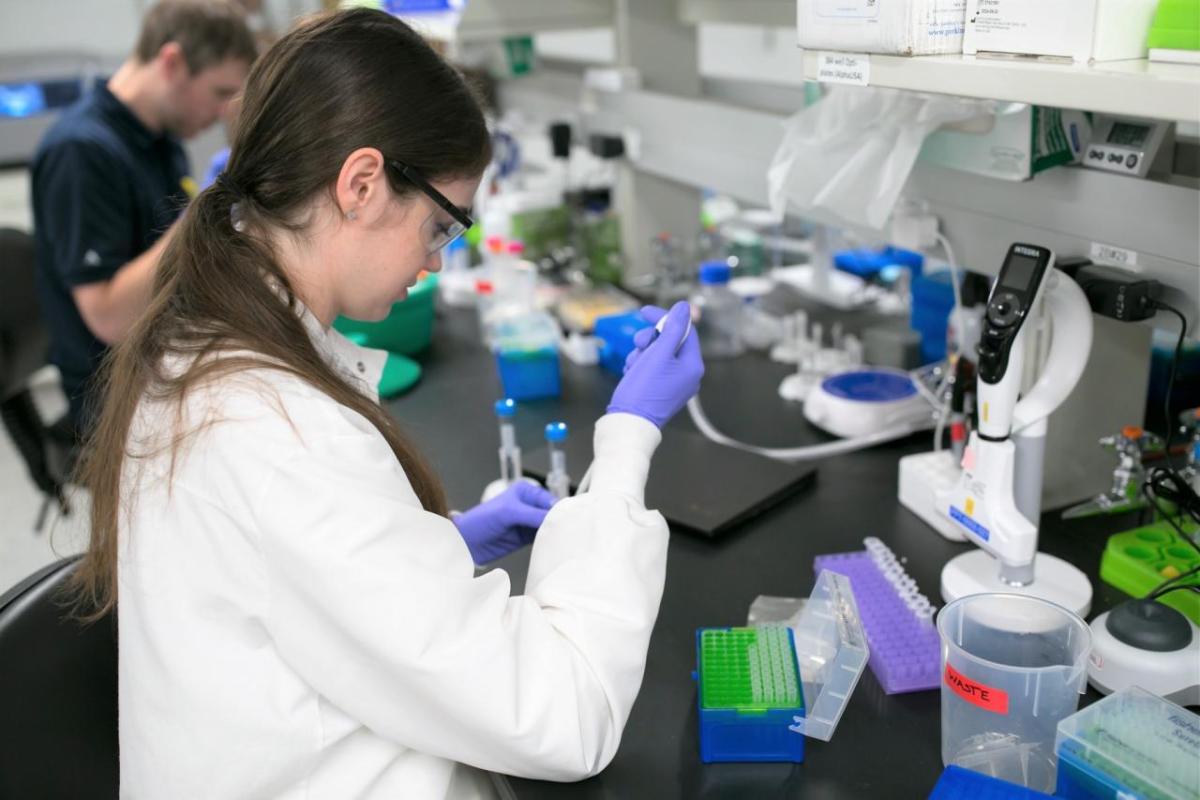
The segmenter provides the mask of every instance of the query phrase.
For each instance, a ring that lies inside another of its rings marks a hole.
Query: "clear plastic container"
[[[743,352],[742,329],[743,300],[729,288],[731,269],[724,261],[710,261],[700,267],[700,288],[691,300],[696,329],[700,337],[701,350],[705,358],[725,358],[737,356]]]
[[[1037,598],[1013,594],[979,594],[958,599],[945,607],[936,618],[942,649],[941,723],[943,764],[956,765],[1040,791],[1052,792],[1055,780],[1055,736],[1058,723],[1075,712],[1086,685],[1086,666],[1092,638],[1087,624],[1070,610]]]
[[[1118,800],[1134,797],[1150,800],[1195,800],[1200,797],[1200,716],[1138,687],[1131,687],[1106,697],[1059,723],[1057,736],[1058,774],[1055,796],[1072,800]]]
[[[794,623],[793,632],[805,707],[805,715],[795,719],[791,730],[824,741],[830,741],[869,658],[868,646],[850,579],[835,572],[822,570],[818,575],[813,591]]]

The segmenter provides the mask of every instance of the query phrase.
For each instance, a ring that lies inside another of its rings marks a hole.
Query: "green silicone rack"
[[[1170,522],[1165,520],[1110,537],[1102,558],[1100,574],[1102,580],[1134,597],[1144,597],[1167,580],[1179,576],[1200,565],[1200,551],[1179,536]],[[1177,591],[1159,597],[1159,602],[1177,609],[1200,626],[1200,594],[1188,591]],[[1186,521],[1179,521],[1181,528],[1190,535],[1196,536],[1197,526]],[[1200,573],[1179,582],[1183,585],[1200,585]]]

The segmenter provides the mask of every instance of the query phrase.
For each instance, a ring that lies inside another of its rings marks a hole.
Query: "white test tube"
[[[514,401],[508,398],[497,401],[494,408],[498,419],[500,443],[499,454],[501,479],[505,484],[510,484],[522,477],[521,451],[516,442],[515,428],[512,421],[516,411],[516,405]]]
[[[546,480],[547,488],[557,499],[564,499],[570,495],[570,480],[567,470],[566,455],[563,445],[568,436],[568,428],[564,422],[549,423],[544,430],[549,451],[550,461],[550,468]]]

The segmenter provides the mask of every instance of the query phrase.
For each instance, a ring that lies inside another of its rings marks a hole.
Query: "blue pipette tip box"
[[[1036,800],[1052,797],[1041,792],[957,766],[951,765],[946,768],[929,796],[929,800]]]
[[[696,631],[698,699],[701,761],[706,762],[803,762],[805,736],[790,729],[804,713],[803,698],[791,628],[783,626],[762,626],[751,628],[703,628]]]
[[[558,351],[553,347],[526,350],[518,349],[500,349],[496,354],[496,362],[503,389],[507,397],[514,400],[529,400],[560,397],[561,390]]]

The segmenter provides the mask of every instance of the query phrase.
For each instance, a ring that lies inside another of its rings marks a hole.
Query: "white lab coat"
[[[525,596],[510,597],[509,576],[499,569],[477,577],[468,550],[451,521],[424,511],[383,437],[364,419],[294,378],[266,369],[234,376],[191,396],[188,421],[218,420],[189,439],[173,469],[164,454],[127,461],[123,486],[131,502],[121,516],[118,576],[121,797],[142,799],[309,798],[442,798],[474,796],[475,768],[522,776],[570,782],[598,773],[612,760],[643,676],[648,643],[666,576],[667,528],[661,515],[643,508],[643,488],[660,431],[636,415],[606,414],[595,425],[596,460],[590,494],[564,501],[551,511],[533,546]],[[374,387],[384,357],[321,329],[306,311],[303,318],[320,351],[340,369]],[[131,434],[131,447],[151,448],[174,412],[144,403]]]

